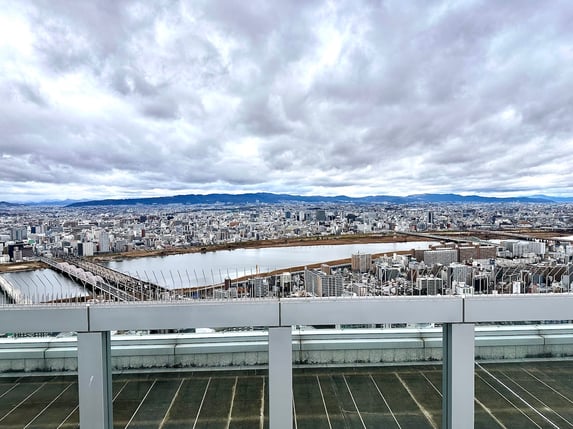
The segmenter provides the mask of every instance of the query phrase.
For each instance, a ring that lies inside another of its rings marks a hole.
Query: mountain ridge
[[[237,205],[250,204],[272,204],[290,202],[325,203],[390,203],[397,204],[420,203],[540,203],[573,202],[573,198],[553,197],[538,195],[531,197],[484,197],[476,195],[465,196],[456,194],[415,194],[406,196],[376,195],[361,197],[349,197],[344,195],[334,196],[305,196],[290,194],[279,194],[264,192],[257,193],[231,194],[222,193],[202,194],[189,194],[160,197],[113,199],[95,200],[76,202],[65,206],[67,207],[114,206],[137,205],[153,205],[176,204],[192,205],[205,204],[233,204]]]

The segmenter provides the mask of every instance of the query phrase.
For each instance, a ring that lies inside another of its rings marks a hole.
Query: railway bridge
[[[67,257],[61,262],[51,258],[41,257],[40,260],[49,266],[53,270],[63,273],[84,286],[92,292],[105,300],[114,301],[143,301],[156,300],[162,298],[163,294],[170,292],[167,288],[150,282],[139,279],[78,257]]]

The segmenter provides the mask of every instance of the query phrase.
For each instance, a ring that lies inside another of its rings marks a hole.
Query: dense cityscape
[[[118,253],[141,249],[152,250],[279,239],[294,239],[308,237],[324,237],[375,233],[442,231],[491,230],[509,231],[522,229],[545,230],[567,230],[573,228],[573,217],[568,204],[462,205],[457,204],[429,206],[372,205],[314,206],[295,204],[289,206],[264,205],[248,207],[199,207],[177,206],[109,207],[76,209],[56,207],[3,208],[0,220],[0,241],[4,254],[10,244],[24,244],[23,257],[36,255],[57,254],[61,252],[85,256],[97,254]],[[11,262],[18,262],[10,254]]]
[[[345,240],[398,242],[416,238],[430,242],[427,248],[374,255],[366,252],[346,256],[344,260],[307,267],[294,267],[283,272],[265,273],[251,272],[251,276],[227,276],[217,279],[213,276],[210,288],[193,291],[193,280],[169,287],[168,298],[197,297],[330,296],[472,294],[554,292],[569,291],[573,270],[573,247],[566,236],[573,226],[568,204],[422,204],[403,205],[382,204],[290,204],[189,206],[183,205],[89,207],[85,208],[12,206],[3,208],[0,230],[3,264],[5,268],[14,267],[43,258],[76,258],[104,260],[119,258],[193,252],[204,252],[249,246],[335,244]],[[498,240],[489,241],[482,238],[487,232]]]
[[[569,0],[536,1],[436,0],[361,0],[267,1],[19,0],[0,4],[0,428],[50,429],[177,428],[208,429],[412,429],[573,428],[573,99],[573,3]]]

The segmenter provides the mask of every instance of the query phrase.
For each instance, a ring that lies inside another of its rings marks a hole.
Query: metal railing
[[[111,382],[111,349],[110,330],[142,330],[157,329],[243,327],[259,326],[269,328],[269,404],[271,428],[292,428],[292,404],[284,398],[292,397],[292,325],[413,323],[434,322],[443,324],[444,409],[443,418],[445,428],[473,427],[474,403],[474,324],[480,322],[573,320],[573,294],[533,294],[528,295],[413,297],[371,297],[304,299],[244,299],[153,302],[47,305],[13,305],[0,308],[0,326],[9,332],[66,331],[78,331],[78,367],[80,410],[80,424],[84,427],[112,427]]]

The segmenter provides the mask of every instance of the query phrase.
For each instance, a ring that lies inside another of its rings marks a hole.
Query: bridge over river
[[[114,301],[141,301],[156,300],[161,298],[163,294],[169,293],[169,289],[159,285],[133,277],[128,275],[92,262],[76,257],[66,257],[62,262],[51,258],[41,257],[40,260],[46,264],[52,269],[68,276],[88,289],[97,296],[105,300]]]

